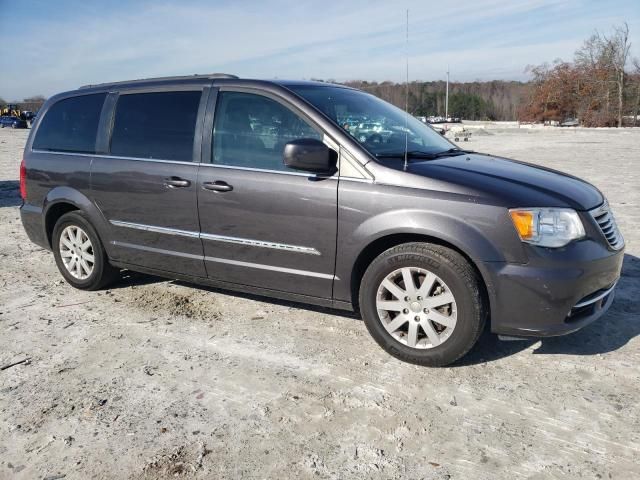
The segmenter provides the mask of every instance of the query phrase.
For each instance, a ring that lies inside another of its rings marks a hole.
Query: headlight
[[[585,237],[585,230],[577,212],[571,209],[555,208],[530,208],[526,209],[510,209],[509,212],[514,225],[522,241],[544,247],[556,248],[564,246],[572,241]]]

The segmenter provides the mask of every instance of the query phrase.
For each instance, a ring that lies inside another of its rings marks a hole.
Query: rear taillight
[[[26,179],[26,168],[24,158],[21,162],[20,167],[20,195],[23,201],[26,201],[27,196]]]

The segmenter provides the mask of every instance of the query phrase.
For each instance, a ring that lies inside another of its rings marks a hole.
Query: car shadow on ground
[[[16,180],[0,180],[0,207],[7,207],[20,206],[22,202],[19,191],[19,182]]]
[[[582,356],[602,354],[616,350],[627,344],[632,339],[640,334],[640,258],[625,254],[622,273],[616,289],[616,296],[612,306],[605,316],[575,333],[564,336],[515,341],[504,341],[499,339],[497,335],[491,333],[488,325],[475,346],[466,356],[454,363],[451,367],[462,367],[495,361],[518,353],[529,348],[534,344],[539,343],[533,354],[558,354]],[[174,284],[235,297],[342,317],[361,321],[360,316],[352,312],[267,297],[254,294],[234,291],[163,278],[125,270],[122,274],[122,280],[109,288],[114,289],[170,281]]]
[[[498,360],[517,353],[539,343],[532,354],[557,354],[583,356],[602,354],[620,349],[640,333],[640,258],[627,254],[624,258],[622,275],[617,285],[614,301],[607,314],[593,323],[574,333],[564,336],[518,341],[502,341],[487,328],[472,351],[453,365],[455,367],[466,366]]]
[[[180,285],[216,293],[242,298],[259,302],[289,307],[304,310],[353,319],[361,320],[360,316],[353,312],[333,308],[301,303],[293,301],[274,298],[250,293],[234,291],[221,288],[203,285],[196,285],[191,283],[175,280],[173,283]]]
[[[170,282],[173,284],[203,291],[236,297],[259,302],[283,306],[331,315],[360,320],[359,316],[352,312],[325,307],[307,304],[249,293],[215,287],[155,276],[128,270],[123,270],[119,281],[108,288],[114,290],[136,286],[141,286],[155,283]]]
[[[118,289],[164,282],[168,279],[129,270],[123,270],[120,274],[120,279],[115,283],[107,287],[111,290],[116,290]]]

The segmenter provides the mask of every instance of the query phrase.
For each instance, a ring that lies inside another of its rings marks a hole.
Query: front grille
[[[603,205],[595,209],[590,211],[591,214],[599,226],[601,231],[611,248],[618,250],[624,246],[624,240],[618,228],[612,212],[607,201]]]

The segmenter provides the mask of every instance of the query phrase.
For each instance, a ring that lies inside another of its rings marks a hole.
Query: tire
[[[441,246],[425,243],[407,243],[392,248],[379,255],[368,267],[361,281],[359,300],[360,310],[367,329],[376,342],[389,354],[406,362],[424,366],[437,367],[451,364],[466,354],[478,340],[486,322],[487,309],[481,287],[481,280],[475,270],[459,252]],[[399,298],[404,288],[406,271],[410,272],[414,290],[408,301]],[[396,311],[378,310],[390,304]],[[440,306],[446,300],[453,300]],[[399,305],[405,308],[399,311]]]
[[[102,243],[96,231],[84,214],[79,211],[72,211],[60,217],[54,226],[52,240],[52,248],[58,269],[67,282],[75,288],[83,290],[98,290],[115,281],[119,276],[119,270],[110,265]],[[81,245],[87,245],[86,241],[90,242],[88,247],[82,248]]]

